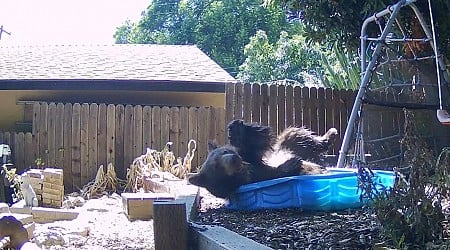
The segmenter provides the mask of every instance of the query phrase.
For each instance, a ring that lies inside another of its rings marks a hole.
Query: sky
[[[151,0],[0,0],[0,27],[2,24],[4,29],[12,34],[10,35],[3,33],[0,41],[0,45],[22,45],[26,44],[30,45],[47,44],[110,44],[114,43],[113,35],[117,26],[120,26],[125,20],[129,19],[135,21],[139,20],[141,13],[150,4]]]

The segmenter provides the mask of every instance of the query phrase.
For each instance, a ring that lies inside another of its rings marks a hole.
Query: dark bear
[[[192,175],[189,179],[190,183],[201,187],[205,187],[209,192],[218,197],[225,198],[235,191],[239,186],[250,183],[289,176],[325,173],[325,168],[313,162],[307,161],[308,159],[315,160],[320,159],[322,154],[327,151],[331,141],[337,133],[336,129],[330,129],[324,136],[317,136],[309,130],[303,127],[299,128],[295,127],[288,128],[277,138],[271,131],[270,127],[245,123],[241,120],[234,120],[228,126],[228,136],[229,144],[219,147],[212,142],[208,143],[208,155],[201,167],[199,173]]]

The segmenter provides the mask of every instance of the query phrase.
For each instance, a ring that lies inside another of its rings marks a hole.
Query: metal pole
[[[351,136],[357,116],[362,104],[362,99],[365,94],[367,86],[371,77],[372,71],[370,70],[374,67],[377,60],[377,57],[380,52],[384,42],[401,7],[402,7],[406,4],[412,3],[416,0],[402,0],[394,5],[370,17],[364,21],[361,31],[361,66],[363,74],[359,90],[356,97],[344,136],[343,142],[340,149],[338,158],[337,167],[340,168],[344,166],[345,157],[348,149]],[[392,13],[379,39],[367,68],[365,66],[365,59],[364,55],[365,51],[365,30],[368,23],[372,21],[381,16],[383,16],[390,13]]]

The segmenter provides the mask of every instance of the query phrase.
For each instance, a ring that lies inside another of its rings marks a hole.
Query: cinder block
[[[144,220],[148,220],[153,218],[153,201],[170,201],[175,199],[174,195],[167,193],[122,193],[122,198],[124,210],[125,213],[130,220],[139,219]]]

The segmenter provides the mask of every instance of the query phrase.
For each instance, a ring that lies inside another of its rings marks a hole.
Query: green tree
[[[323,71],[321,64],[321,58],[323,54],[319,47],[311,44],[307,44],[301,32],[297,29],[294,35],[289,35],[288,32],[282,31],[280,35],[279,40],[275,43],[270,43],[269,39],[264,31],[259,31],[250,39],[250,43],[245,46],[244,53],[246,57],[245,61],[241,66],[238,78],[245,82],[264,82],[287,79],[296,81],[300,83],[311,83],[320,84],[320,77]]]
[[[369,16],[387,7],[387,6],[398,2],[398,0],[354,1],[356,0],[325,0],[321,1],[311,0],[265,0],[265,4],[270,6],[275,5],[283,6],[286,11],[289,12],[291,17],[300,19],[306,25],[305,34],[307,38],[316,42],[331,44],[345,47],[352,50],[357,50],[359,43],[360,31],[364,20]],[[449,57],[450,55],[450,14],[450,1],[446,0],[432,0],[431,2],[439,40],[441,51]],[[428,4],[428,0],[417,0],[416,4],[430,25]],[[409,30],[414,26],[408,26]],[[371,27],[375,29],[378,27]]]
[[[264,7],[261,0],[154,0],[149,6],[138,23],[134,24],[129,22],[117,28],[114,36],[117,43],[145,43],[168,44],[195,44],[229,72],[235,74],[238,67],[244,60],[244,46],[249,42],[249,38],[255,34],[260,29],[266,31],[269,41],[275,42],[281,31],[287,24],[284,11],[278,6]]]

